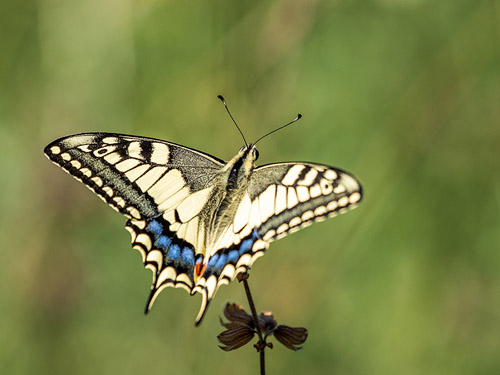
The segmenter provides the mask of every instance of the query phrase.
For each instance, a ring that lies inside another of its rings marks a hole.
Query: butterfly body
[[[169,142],[148,138],[108,133],[87,133],[68,136],[52,142],[44,149],[47,157],[83,183],[114,209],[128,217],[126,228],[132,236],[132,247],[141,253],[144,266],[152,271],[153,279],[151,292],[146,308],[148,312],[161,291],[167,287],[181,287],[191,294],[202,293],[202,306],[195,322],[200,323],[211,300],[220,286],[229,283],[238,273],[247,271],[256,259],[264,254],[270,242],[327,217],[337,215],[355,206],[362,198],[361,186],[354,176],[337,168],[311,163],[277,163],[255,167],[258,152],[254,145],[245,146],[227,163],[208,154]]]

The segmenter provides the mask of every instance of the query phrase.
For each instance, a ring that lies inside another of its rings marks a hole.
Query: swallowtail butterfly
[[[85,133],[63,137],[49,144],[44,151],[48,158],[85,185],[114,209],[127,217],[126,228],[132,236],[132,247],[141,253],[144,266],[152,271],[153,277],[151,292],[146,307],[146,313],[164,288],[171,287],[182,287],[192,295],[198,292],[202,295],[201,309],[196,319],[197,326],[204,316],[210,302],[221,285],[230,283],[238,273],[247,271],[257,258],[263,255],[270,242],[283,237],[315,222],[348,211],[362,199],[362,188],[354,176],[342,170],[328,166],[305,162],[286,162],[255,166],[258,153],[255,144],[246,145],[228,162],[194,149],[158,139],[110,133]]]

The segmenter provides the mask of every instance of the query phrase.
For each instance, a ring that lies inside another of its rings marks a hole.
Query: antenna
[[[301,114],[298,114],[296,118],[290,122],[268,133],[261,137],[255,142],[252,144],[254,145],[258,143],[261,140],[271,134],[292,124],[299,120],[302,116]]]
[[[218,95],[217,97],[221,100],[225,107],[227,112],[235,125],[239,131],[245,143],[245,146],[248,147],[248,144],[241,130],[234,119],[230,112],[228,108],[225,100],[222,95]]]

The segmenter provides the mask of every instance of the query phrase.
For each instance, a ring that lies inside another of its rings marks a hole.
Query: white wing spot
[[[337,201],[332,201],[328,203],[327,208],[328,211],[333,211],[337,209],[338,205]]]
[[[121,197],[117,197],[113,198],[113,199],[119,207],[123,208],[125,205],[125,200]]]
[[[166,268],[160,273],[160,274],[157,281],[157,286],[161,285],[162,284],[167,280],[175,280],[177,275],[177,274],[174,268],[170,266]]]
[[[317,207],[314,211],[314,214],[317,216],[321,216],[327,213],[327,210],[325,206],[321,206]]]
[[[140,163],[140,161],[136,159],[130,158],[128,159],[126,159],[120,162],[115,166],[118,171],[123,172],[127,171],[136,166]]]
[[[231,264],[227,264],[219,276],[219,280],[223,278],[225,276],[230,279],[232,279],[234,275],[235,271],[235,267]]]
[[[309,210],[303,213],[301,219],[302,217],[302,221],[306,221],[311,220],[314,216],[314,214],[312,210]]]
[[[320,180],[320,184],[323,196],[324,195],[328,195],[332,193],[333,189],[332,183],[329,181],[325,179]]]
[[[149,189],[148,194],[153,197],[156,203],[160,205],[161,204],[184,187],[185,186],[185,182],[181,172],[176,169],[172,169],[163,176]]]
[[[108,196],[112,197],[114,193],[113,189],[111,187],[107,186],[103,187],[102,189]]]
[[[85,176],[89,178],[92,176],[92,173],[90,169],[86,168],[82,168],[81,170],[80,168],[80,172]]]
[[[296,192],[294,188],[290,187],[288,189],[288,201],[287,199],[288,207],[289,209],[294,207],[294,206],[298,204],[298,200]]]
[[[236,265],[236,268],[238,268],[242,266],[243,265],[249,265],[251,261],[251,255],[249,254],[245,254],[241,256]]]
[[[169,157],[169,147],[165,144],[157,142],[153,142],[155,143],[152,143],[152,149],[151,162],[158,164],[162,164],[164,165],[168,163]]]
[[[103,185],[103,180],[99,177],[96,176],[91,179],[97,186],[102,187]]]
[[[263,240],[265,241],[269,241],[270,240],[276,235],[276,231],[272,229],[270,230],[263,236]]]
[[[136,220],[132,219],[131,222],[132,224],[136,226],[140,229],[144,229],[146,225],[146,222],[143,220]]]
[[[349,198],[349,202],[352,204],[356,203],[357,202],[361,199],[361,195],[357,192],[356,192],[352,194],[351,194]]]
[[[119,153],[115,152],[110,154],[109,154],[104,157],[104,160],[110,164],[115,164],[121,160],[122,160],[122,156]]]
[[[248,223],[250,215],[251,203],[250,197],[246,193],[242,200],[241,200],[234,218],[234,230],[236,234]]]
[[[253,228],[249,225],[246,225],[239,233],[240,240],[241,239],[247,237],[251,232]]]
[[[252,203],[251,209],[250,212],[250,216],[249,223],[252,228],[258,227],[261,223],[260,213],[259,208],[259,198],[256,198]]]
[[[252,251],[255,252],[257,251],[266,249],[268,246],[268,244],[262,240],[257,240],[254,244],[252,248]],[[256,257],[257,253],[252,256],[252,264],[256,258],[257,259],[260,256],[264,255],[264,253],[260,251],[260,255]]]
[[[119,142],[119,139],[116,137],[106,137],[102,139],[103,143],[111,144],[115,144]]]
[[[205,206],[205,204],[208,200],[213,189],[213,186],[200,190],[187,196],[176,208],[178,212],[181,222],[185,223],[189,221],[195,217]]]
[[[157,198],[154,198],[156,203],[158,203],[158,209],[161,211],[165,211],[169,210],[173,208],[183,200],[190,194],[189,188],[186,186],[184,187],[167,198],[160,202]]]
[[[217,279],[215,275],[211,275],[207,280],[206,285],[206,287],[208,291],[208,296],[210,299],[213,295],[214,294],[217,283]]]
[[[80,162],[76,160],[72,160],[70,163],[74,168],[79,169],[80,169],[82,165],[81,164]]]
[[[127,206],[127,210],[131,215],[131,216],[137,219],[140,219],[141,217],[140,212],[134,207],[130,207],[132,206],[128,207]]]
[[[117,147],[115,146],[106,146],[98,149],[93,152],[94,156],[99,157],[103,157],[109,154],[114,151]]]
[[[310,188],[309,194],[310,193],[311,198],[315,198],[321,195],[322,193],[320,185],[318,183],[314,185]]]
[[[88,153],[92,152],[92,149],[88,146],[90,145],[80,145],[82,146],[78,146],[77,148],[84,152]]]
[[[146,261],[156,263],[158,269],[161,269],[163,264],[163,253],[159,250],[153,250],[148,253],[146,257]],[[143,235],[145,234],[139,234],[139,236]],[[150,239],[148,243],[151,243]],[[148,238],[149,240],[149,236],[147,236]],[[138,242],[140,241],[135,241]]]
[[[135,242],[136,237],[137,237],[136,233],[132,227],[126,226],[125,229],[130,233],[131,237],[131,241],[132,243]]]
[[[135,181],[136,183],[143,192],[146,192],[151,186],[157,182],[160,177],[164,174],[167,169],[168,168],[164,167],[156,166],[158,167],[154,167],[147,172]]]
[[[309,193],[309,189],[305,186],[297,186],[297,188],[296,188],[299,201],[302,202],[308,201],[310,198]]]
[[[303,179],[298,182],[298,185],[309,186],[314,182],[318,174],[318,171],[312,168],[306,173],[306,174]]]
[[[152,244],[150,236],[144,233],[141,233],[137,235],[135,243],[141,243],[148,251],[151,250],[152,246]]]
[[[132,169],[125,173],[125,176],[131,181],[129,182],[133,182],[136,180],[141,176],[149,169],[149,165],[145,164],[144,164]]]
[[[293,185],[298,178],[300,174],[305,167],[304,165],[298,164],[290,168],[283,179],[282,180],[282,184],[285,185]]]
[[[337,174],[334,170],[328,169],[328,170],[324,172],[324,177],[329,180],[335,180],[337,178]]]
[[[128,155],[131,157],[139,159],[144,159],[142,155],[142,151],[141,142],[138,141],[130,142],[130,143],[128,147]]]
[[[294,227],[302,223],[302,221],[299,217],[295,217],[290,220],[289,225],[290,227]]]
[[[280,184],[277,188],[276,198],[275,203],[275,213],[276,215],[280,213],[286,209],[287,205],[287,188],[281,185]]]
[[[193,287],[193,284],[191,280],[187,274],[185,273],[181,273],[183,274],[178,275],[176,279],[177,282],[181,282],[185,284],[187,284],[188,287],[191,288]],[[181,284],[179,285],[182,287],[185,285]],[[187,289],[188,292],[190,292],[190,289]]]
[[[344,207],[344,206],[348,205],[349,201],[349,198],[346,196],[343,197],[338,200],[338,204],[340,207]]]
[[[288,224],[284,223],[285,224],[281,224],[277,229],[276,232],[278,235],[287,231],[289,227]]]
[[[61,152],[61,148],[58,146],[53,146],[50,148],[50,152],[55,155],[59,154]]]
[[[346,191],[346,189],[344,185],[339,185],[333,189],[333,192],[336,194],[340,194]]]
[[[71,159],[71,157],[69,153],[63,153],[62,155],[61,153],[61,158],[66,161],[72,160]]]
[[[276,185],[272,184],[259,196],[259,204],[261,219],[262,222],[265,222],[269,217],[273,215],[274,211],[274,203],[276,195]]]

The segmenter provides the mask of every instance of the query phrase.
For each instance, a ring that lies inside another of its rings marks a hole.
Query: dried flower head
[[[288,348],[295,351],[301,348],[299,345],[303,344],[307,338],[307,330],[304,328],[295,328],[284,325],[278,325],[276,320],[271,312],[264,312],[258,315],[258,327],[255,327],[254,318],[249,314],[239,305],[232,303],[227,303],[224,309],[224,315],[229,322],[220,321],[227,330],[223,332],[218,336],[218,340],[222,343],[221,350],[230,351],[239,348],[251,341],[255,334],[263,338],[255,346],[258,351],[262,351],[267,347],[273,348],[272,344],[266,341],[268,337],[274,335],[278,341]]]
[[[291,327],[284,325],[279,325],[273,332],[276,339],[285,346],[290,349],[296,351],[302,348],[298,346],[304,343],[307,338],[308,334],[307,329],[300,327]]]

